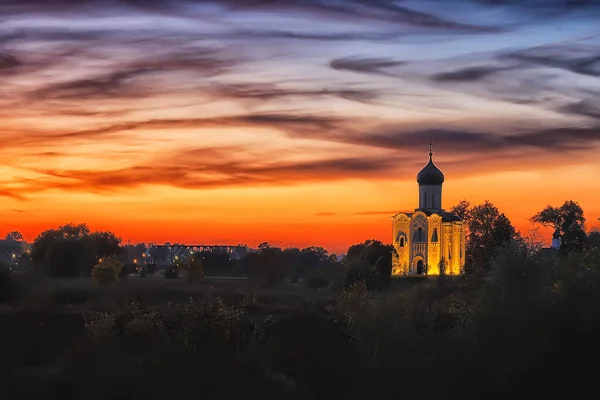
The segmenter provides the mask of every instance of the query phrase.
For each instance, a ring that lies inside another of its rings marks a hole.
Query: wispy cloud
[[[360,73],[388,75],[393,75],[388,70],[405,64],[407,63],[403,61],[399,61],[387,58],[362,58],[353,56],[331,60],[330,64],[331,68],[340,71],[350,71]]]
[[[593,40],[594,26],[590,22],[600,8],[590,2],[537,1],[455,1],[367,1],[288,0],[284,1],[209,0],[45,1],[4,1],[0,6],[0,80],[6,90],[0,96],[0,152],[6,165],[19,169],[23,160],[38,157],[37,178],[27,178],[22,190],[4,189],[0,196],[21,198],[31,192],[54,187],[74,191],[111,191],[152,183],[197,188],[254,185],[291,184],[316,181],[397,176],[410,177],[421,160],[422,147],[430,140],[453,155],[455,167],[467,162],[482,169],[492,157],[511,157],[524,164],[531,149],[557,160],[561,151],[585,152],[600,141],[596,80],[600,75],[600,50]],[[104,166],[89,166],[80,160],[94,148],[108,148]],[[252,156],[207,148],[200,145],[228,147],[233,143],[250,151]],[[564,29],[577,28],[577,34],[561,33],[546,21],[549,16],[566,24]],[[554,115],[556,123],[539,120],[543,112]],[[200,147],[192,158],[182,149]],[[314,147],[302,152],[296,150],[307,143]],[[516,34],[523,36],[523,43],[513,41]],[[141,161],[131,159],[143,149]],[[532,20],[540,33],[531,33]],[[289,160],[281,155],[294,153]]]

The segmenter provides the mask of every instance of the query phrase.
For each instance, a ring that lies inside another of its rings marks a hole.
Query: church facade
[[[419,188],[419,207],[411,212],[400,212],[391,217],[393,221],[393,244],[397,253],[393,259],[392,276],[415,275],[439,275],[441,266],[446,275],[458,275],[462,273],[465,265],[465,230],[464,221],[459,217],[444,210],[442,204],[442,188],[444,181],[444,174],[434,164],[432,158],[432,145],[430,142],[429,163],[417,174],[417,181]]]

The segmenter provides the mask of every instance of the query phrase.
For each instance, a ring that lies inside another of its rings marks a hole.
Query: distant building
[[[392,275],[396,276],[420,274],[436,275],[440,273],[440,261],[444,260],[445,274],[450,275],[459,275],[463,271],[465,263],[465,229],[463,220],[458,216],[445,211],[442,207],[442,186],[444,182],[444,174],[434,164],[432,158],[433,154],[432,146],[430,142],[429,163],[417,174],[417,182],[419,186],[419,207],[412,212],[400,212],[391,217],[393,221],[393,244],[398,254],[393,258]]]

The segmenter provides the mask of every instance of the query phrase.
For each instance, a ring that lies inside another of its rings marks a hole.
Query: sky
[[[445,176],[443,204],[446,210],[463,198],[476,205],[490,199],[524,233],[532,227],[528,219],[547,204],[558,205],[571,198],[583,207],[590,228],[600,216],[600,142],[600,2],[580,0],[421,0],[417,1],[355,0],[2,0],[0,10],[0,233],[18,229],[30,241],[41,231],[61,224],[86,222],[93,229],[111,230],[126,241],[256,245],[264,240],[286,246],[319,245],[339,254],[352,244],[373,238],[391,242],[391,215],[418,206],[417,172],[428,162],[428,141],[434,142],[434,160]]]

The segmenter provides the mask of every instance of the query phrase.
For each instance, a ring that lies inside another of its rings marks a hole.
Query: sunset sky
[[[391,242],[391,214],[417,207],[416,173],[426,164],[429,140],[434,142],[434,160],[446,176],[443,199],[446,210],[463,198],[477,204],[489,198],[522,232],[530,229],[529,217],[548,204],[559,205],[569,198],[580,203],[592,228],[600,214],[600,2],[545,0],[500,1],[488,0],[391,1],[381,0],[172,0],[2,0],[0,10],[0,234],[19,229],[29,241],[42,230],[66,223],[87,222],[92,229],[110,229],[126,241],[247,244],[271,241],[286,246],[321,245],[334,252],[343,252],[350,244],[373,238]]]

